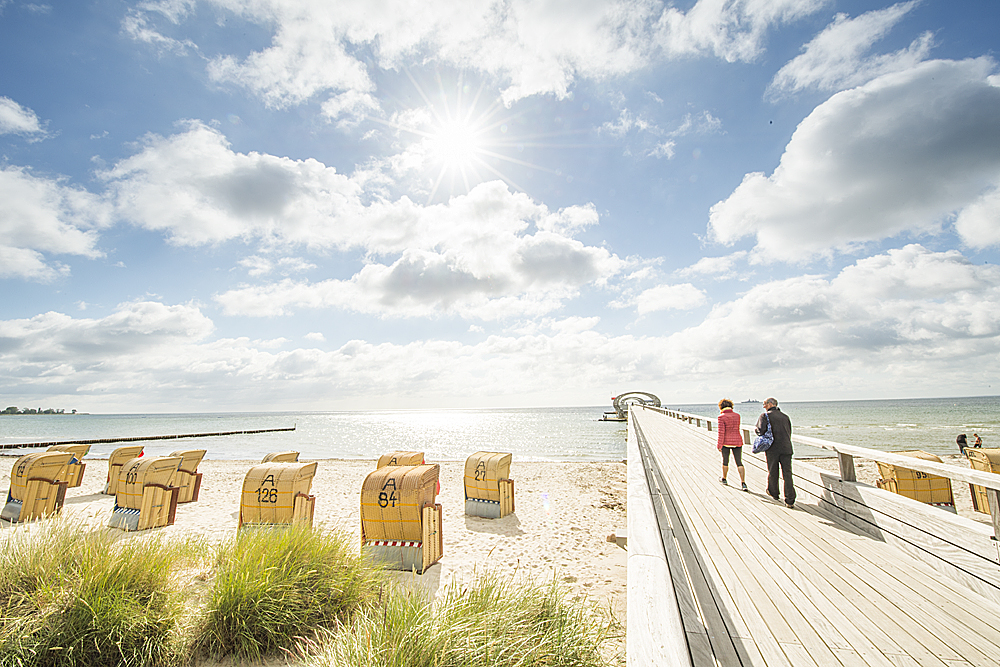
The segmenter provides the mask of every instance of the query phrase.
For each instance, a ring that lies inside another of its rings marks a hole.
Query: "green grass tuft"
[[[292,649],[298,637],[310,637],[320,628],[333,628],[349,619],[356,609],[368,600],[378,588],[378,572],[365,564],[343,535],[306,529],[253,529],[241,531],[236,538],[220,547],[210,600],[197,641],[198,651],[215,657],[232,656],[239,660],[255,660],[282,649]]]
[[[187,543],[168,543],[152,538],[116,541],[114,533],[81,530],[55,520],[27,531],[10,532],[5,538],[0,563],[0,663],[7,665],[41,666],[54,665],[76,666],[133,665],[137,666],[170,664],[180,653],[178,630],[183,608],[171,575],[193,552]]]
[[[570,600],[558,585],[517,584],[488,574],[480,576],[470,587],[451,585],[433,606],[423,595],[413,591],[396,590],[385,598],[380,605],[366,609],[351,626],[328,638],[306,658],[311,667],[593,667],[606,664],[600,649],[617,631],[615,623],[584,602]]]

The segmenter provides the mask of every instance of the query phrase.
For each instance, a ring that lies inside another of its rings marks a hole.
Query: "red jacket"
[[[740,415],[732,410],[732,408],[725,408],[719,416],[718,421],[718,436],[717,447],[720,451],[723,446],[730,447],[742,447],[744,444],[743,436],[740,427]]]

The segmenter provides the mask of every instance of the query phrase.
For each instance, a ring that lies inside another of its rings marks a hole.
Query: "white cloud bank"
[[[716,305],[703,323],[669,336],[641,337],[601,333],[596,318],[570,318],[520,332],[491,336],[476,345],[438,339],[398,344],[352,340],[329,352],[312,348],[284,349],[288,340],[211,339],[213,325],[194,304],[170,306],[149,302],[125,303],[114,313],[101,319],[78,319],[51,312],[28,319],[0,321],[0,370],[8,395],[67,396],[77,405],[132,405],[136,410],[193,409],[209,404],[215,409],[329,409],[353,405],[362,398],[391,395],[400,407],[507,404],[557,395],[576,405],[605,401],[608,388],[640,383],[661,395],[707,400],[722,393],[771,392],[786,400],[817,397],[844,398],[938,395],[942,376],[957,393],[979,394],[1000,372],[1000,267],[973,265],[955,251],[935,253],[916,244],[858,261],[833,277],[804,276],[758,285],[731,302]]]
[[[760,55],[769,28],[811,14],[826,4],[824,0],[731,0],[700,0],[687,12],[657,1],[644,2],[585,0],[570,3],[486,0],[428,0],[420,4],[391,0],[379,4],[318,0],[291,2],[280,0],[210,0],[213,4],[246,20],[274,28],[270,46],[247,56],[223,55],[210,60],[209,73],[214,80],[242,85],[276,108],[297,104],[321,95],[329,96],[324,110],[332,117],[353,117],[374,111],[374,83],[359,52],[369,52],[380,69],[395,69],[406,62],[428,58],[459,68],[478,70],[503,82],[502,98],[508,103],[536,94],[567,95],[576,77],[600,79],[645,69],[658,59],[709,54],[730,61],[752,61]],[[177,24],[193,11],[194,2],[146,3],[126,17],[123,30],[134,38],[162,49],[189,48],[152,28],[159,18]]]
[[[905,71],[883,76],[861,87],[838,93],[815,109],[797,128],[772,176],[751,172],[727,199],[711,207],[709,237],[728,245],[750,234],[756,237],[755,258],[764,260],[803,261],[834,251],[853,252],[863,243],[897,236],[938,232],[951,217],[958,214],[956,229],[966,244],[976,247],[997,243],[999,221],[995,216],[1000,180],[1000,89],[991,58],[961,61],[929,61]]]
[[[573,206],[553,212],[520,193],[513,193],[500,181],[485,183],[443,205],[421,206],[404,196],[394,201],[379,199],[369,202],[364,186],[366,174],[348,177],[315,160],[294,160],[263,154],[233,152],[220,132],[199,123],[190,123],[185,131],[171,137],[149,136],[140,151],[102,174],[113,195],[119,215],[141,227],[165,233],[174,244],[195,246],[238,239],[272,248],[302,247],[323,252],[362,252],[366,265],[350,279],[333,279],[315,283],[287,280],[276,283],[244,286],[216,297],[228,314],[279,316],[299,307],[333,307],[380,315],[426,316],[444,312],[485,319],[550,312],[586,284],[602,284],[622,268],[623,262],[603,248],[584,245],[572,236],[599,221],[594,206]],[[263,276],[274,268],[270,261],[254,256],[240,262],[254,274]],[[304,262],[287,268],[309,268]]]

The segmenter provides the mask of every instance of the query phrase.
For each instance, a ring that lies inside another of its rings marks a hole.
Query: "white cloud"
[[[0,97],[0,134],[45,134],[45,129],[34,111],[24,107],[8,97]]]
[[[980,197],[1000,184],[1000,89],[987,81],[995,62],[987,58],[962,61],[928,61],[906,71],[881,77],[863,86],[836,94],[817,108],[797,128],[773,174],[749,173],[729,198],[711,207],[709,236],[727,245],[747,235],[756,235],[756,258],[801,261],[836,250],[853,251],[861,244],[903,234],[934,233],[952,215],[977,202],[985,209],[971,209],[958,230],[968,244],[983,242],[967,236],[979,224],[991,224],[975,211],[989,209],[989,196],[981,202]]]
[[[658,144],[649,152],[649,156],[657,158],[663,158],[672,159],[675,154],[675,150],[676,142],[669,140]]]
[[[246,269],[248,274],[252,277],[267,275],[276,271],[286,276],[292,273],[301,273],[316,268],[316,265],[297,257],[282,257],[275,262],[267,258],[255,255],[251,255],[238,261],[238,265]]]
[[[304,337],[308,340],[310,340],[319,342],[323,342],[327,341],[323,333],[317,332],[309,332]]]
[[[689,310],[702,305],[707,301],[706,294],[689,283],[674,285],[661,285],[645,290],[633,300],[640,315],[663,310]]]
[[[677,275],[682,277],[693,276],[713,276],[720,279],[724,279],[736,277],[736,267],[739,262],[745,261],[747,253],[743,251],[738,251],[726,256],[716,257],[703,257],[694,264],[676,271]]]
[[[640,384],[683,396],[765,392],[778,395],[857,397],[936,395],[945,375],[956,392],[971,390],[984,375],[995,377],[1000,368],[1000,267],[974,265],[956,252],[932,252],[916,244],[861,260],[832,277],[804,276],[757,285],[732,302],[718,304],[701,324],[669,336],[607,335],[595,330],[596,318],[566,317],[506,335],[491,335],[475,345],[437,339],[400,344],[351,340],[328,352],[314,348],[283,349],[287,340],[257,341],[244,338],[210,339],[213,325],[194,304],[171,306],[149,302],[127,303],[102,319],[78,319],[51,312],[28,319],[0,321],[0,368],[7,392],[73,396],[76,404],[120,406],[125,400],[136,409],[193,409],[207,399],[218,409],[329,409],[367,396],[392,395],[397,405],[433,405],[457,397],[481,406],[494,397],[565,395],[566,388],[603,397],[608,386]]]
[[[198,46],[189,40],[178,40],[167,36],[151,26],[150,18],[145,12],[153,12],[162,15],[175,24],[185,18],[193,7],[193,2],[162,2],[142,4],[139,9],[132,9],[122,20],[122,31],[135,41],[141,42],[153,47],[160,53],[174,53],[179,55],[198,51]]]
[[[804,52],[780,69],[769,86],[768,95],[777,96],[810,88],[829,91],[835,91],[863,84],[885,74],[910,69],[927,57],[933,45],[933,35],[929,31],[923,34],[904,49],[888,54],[864,57],[874,43],[882,38],[911,10],[919,3],[913,0],[884,9],[871,11],[853,19],[844,14],[838,14],[832,23],[804,47]]]
[[[68,187],[61,181],[36,176],[26,169],[17,167],[0,167],[0,276],[45,281],[51,280],[59,275],[68,273],[68,266],[46,259],[46,255],[72,255],[94,258],[103,255],[96,245],[98,238],[96,229],[109,224],[111,209],[102,199],[82,190]]]
[[[669,342],[679,356],[707,372],[729,371],[744,376],[773,377],[775,386],[796,387],[799,393],[813,396],[835,391],[847,397],[851,386],[870,395],[937,395],[940,376],[955,379],[966,388],[975,383],[960,378],[996,374],[1000,366],[1000,267],[974,265],[954,251],[935,254],[918,245],[911,245],[859,261],[832,279],[809,275],[757,285],[735,301],[716,305],[702,324],[669,337]]]
[[[966,207],[960,212],[955,222],[955,227],[965,243],[969,246],[975,248],[982,248],[1000,245],[1000,188],[993,188]]]
[[[761,53],[768,29],[817,11],[826,0],[735,0],[731,2],[700,0],[687,13],[653,0],[631,1],[582,0],[574,3],[485,0],[429,0],[418,5],[400,0],[389,0],[377,6],[315,0],[290,3],[277,0],[212,0],[214,4],[244,19],[274,29],[270,45],[247,56],[223,55],[210,60],[209,73],[214,80],[245,86],[275,108],[298,104],[320,95],[329,95],[327,114],[333,116],[370,111],[374,86],[367,64],[356,55],[359,50],[371,54],[377,67],[393,70],[414,59],[440,62],[458,68],[473,69],[500,81],[505,104],[540,93],[567,97],[576,77],[601,79],[645,69],[657,59],[712,54],[730,61],[755,59]],[[139,41],[175,50],[189,47],[150,27],[159,14],[176,23],[189,13],[190,2],[148,4],[125,19],[125,31]]]
[[[686,13],[672,6],[665,7],[655,27],[658,39],[666,53],[672,56],[698,55],[707,52],[731,62],[755,60],[763,52],[767,29],[773,25],[791,22],[815,12],[827,4],[827,0],[774,0],[766,3],[753,0],[734,0],[726,3],[714,0],[700,0]]]
[[[260,238],[277,242],[312,244],[331,246],[350,241],[351,234],[330,225],[332,219],[351,219],[360,209],[360,187],[347,177],[313,159],[295,160],[256,153],[233,153],[223,134],[198,122],[189,122],[185,131],[171,137],[148,136],[140,152],[100,174],[113,191],[120,216],[144,228],[166,232],[171,241],[179,245],[217,243],[235,238]]]
[[[445,204],[419,206],[407,198],[363,203],[365,174],[349,178],[314,160],[299,161],[254,153],[233,153],[222,134],[199,123],[190,123],[186,131],[170,138],[149,136],[140,152],[101,174],[111,187],[121,216],[144,228],[164,231],[172,242],[183,245],[215,244],[229,240],[259,241],[265,248],[304,246],[317,250],[364,251],[368,264],[349,280],[330,280],[317,283],[286,281],[267,285],[247,285],[216,297],[230,314],[282,315],[297,307],[336,307],[371,313],[413,316],[444,312],[489,319],[551,311],[585,284],[602,284],[619,270],[623,263],[603,248],[582,245],[572,235],[598,222],[594,206],[574,206],[552,211],[521,193],[511,193],[501,181],[487,182]],[[258,254],[239,262],[255,276],[306,270],[311,265],[275,263]]]

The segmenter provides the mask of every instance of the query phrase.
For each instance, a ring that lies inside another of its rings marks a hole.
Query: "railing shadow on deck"
[[[996,539],[1000,526],[1000,475],[853,446],[792,434],[793,442],[829,450],[837,454],[841,467],[839,476],[798,460],[793,468],[797,491],[815,500],[820,510],[856,528],[869,537],[891,543],[932,566],[936,571],[990,599],[1000,602],[1000,553]],[[854,473],[854,457],[887,463],[982,486],[987,488],[993,523],[991,527],[893,493],[857,482]],[[663,408],[644,408],[683,421],[695,430],[712,430],[714,419]],[[744,428],[744,441],[749,443],[749,429]]]

